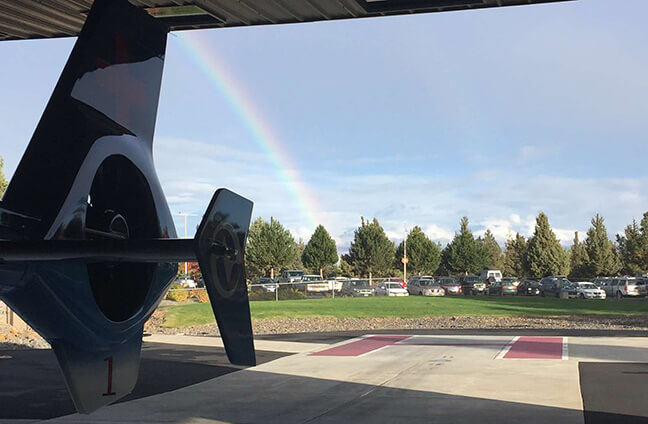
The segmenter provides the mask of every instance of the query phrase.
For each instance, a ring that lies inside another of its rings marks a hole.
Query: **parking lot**
[[[140,383],[134,395],[116,405],[100,410],[90,416],[68,415],[47,422],[68,423],[100,422],[105,423],[336,423],[343,422],[366,423],[475,423],[525,422],[530,423],[639,423],[648,421],[648,404],[644,401],[648,387],[648,343],[645,332],[600,332],[595,336],[588,332],[478,331],[456,333],[438,330],[393,332],[374,334],[316,334],[260,336],[256,342],[262,364],[243,370],[225,365],[219,338],[155,335],[146,338]],[[47,374],[43,385],[30,384],[53,362],[43,361],[40,370],[27,366],[29,361],[19,354],[12,360],[14,370],[32,374],[33,379],[8,382],[5,374],[0,381],[3,396],[9,387],[20,393],[13,408],[4,407],[0,422],[33,422],[46,417],[47,409],[62,402],[65,394],[62,381],[56,379],[56,372]],[[22,405],[21,421],[7,419],[7,410],[16,410],[16,405]],[[41,417],[29,417],[27,411],[35,405]],[[55,410],[56,415],[70,413],[69,407]],[[201,369],[196,372],[197,360],[202,361]]]

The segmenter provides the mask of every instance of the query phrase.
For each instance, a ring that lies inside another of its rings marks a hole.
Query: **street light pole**
[[[407,282],[407,256],[407,233],[404,240],[404,245],[403,264],[403,268],[404,282]]]
[[[178,215],[184,217],[184,239],[188,238],[187,228],[187,217],[190,216],[198,216],[194,214],[192,214],[179,212]],[[185,262],[185,278],[188,274],[188,262]]]

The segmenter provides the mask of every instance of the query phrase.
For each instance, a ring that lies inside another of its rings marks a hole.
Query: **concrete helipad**
[[[110,406],[88,416],[73,415],[51,420],[58,423],[356,423],[559,423],[648,422],[648,339],[641,337],[588,337],[526,334],[490,335],[433,335],[395,334],[365,335],[333,344],[288,342],[259,340],[256,348],[281,350],[287,355],[255,367],[231,373],[176,390]],[[179,336],[156,336],[155,343],[217,344],[217,340],[208,338],[183,338]]]

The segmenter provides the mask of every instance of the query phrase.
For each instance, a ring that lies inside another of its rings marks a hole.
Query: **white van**
[[[485,268],[480,272],[479,276],[481,281],[485,281],[490,279],[492,276],[495,280],[495,282],[498,282],[502,280],[502,275],[501,271],[497,269],[493,269]]]

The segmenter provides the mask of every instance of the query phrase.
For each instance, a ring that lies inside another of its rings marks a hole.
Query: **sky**
[[[480,235],[489,227],[501,244],[517,231],[526,236],[532,234],[536,215],[544,210],[560,241],[567,247],[578,230],[582,238],[596,212],[604,216],[611,237],[648,210],[648,177],[645,160],[648,149],[648,26],[644,25],[648,4],[643,0],[582,0],[574,2],[457,12],[303,24],[177,32],[169,35],[154,145],[155,164],[172,213],[190,213],[188,234],[192,234],[215,189],[224,186],[254,201],[254,217],[275,218],[291,230],[296,239],[308,240],[316,224],[323,224],[335,239],[341,254],[347,250],[362,216],[378,219],[391,239],[399,243],[407,229],[419,225],[430,238],[444,244],[452,238],[462,216],[469,216],[471,230]],[[5,158],[5,175],[11,177],[32,134],[75,40],[58,39],[0,43],[0,155]],[[184,219],[176,219],[178,234],[184,234]]]

